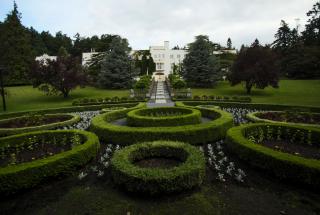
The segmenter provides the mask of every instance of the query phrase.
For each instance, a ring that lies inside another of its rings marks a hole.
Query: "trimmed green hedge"
[[[100,146],[98,138],[95,134],[86,131],[74,130],[64,131],[59,130],[55,131],[41,131],[22,134],[12,136],[3,138],[0,138],[0,148],[22,144],[28,144],[28,139],[34,137],[56,137],[63,135],[79,135],[82,139],[83,143],[72,148],[72,149],[49,157],[28,162],[4,167],[0,167],[0,193],[5,194],[9,194],[14,193],[20,190],[33,187],[48,179],[70,174],[89,161],[96,156]]]
[[[101,140],[121,145],[130,145],[134,143],[147,141],[160,140],[171,140],[187,142],[193,144],[203,144],[209,142],[216,141],[224,138],[227,130],[233,126],[233,119],[231,114],[217,109],[199,108],[194,108],[200,110],[203,117],[207,117],[212,119],[211,121],[199,124],[171,127],[132,127],[113,124],[112,122],[118,119],[125,118],[130,109],[116,111],[98,115],[92,119],[90,130],[97,134]]]
[[[115,107],[125,107],[129,108],[134,107],[139,105],[141,103],[135,102],[133,103],[123,103],[111,104],[95,105],[81,106],[65,107],[57,108],[43,109],[28,111],[13,112],[9,113],[0,114],[0,119],[4,119],[21,116],[29,114],[39,114],[58,113],[68,113],[73,112],[92,111],[96,111],[100,110],[104,108]]]
[[[80,106],[101,105],[105,104],[112,105],[114,104],[129,103],[145,102],[148,100],[142,99],[134,99],[136,98],[131,99],[127,97],[121,97],[123,98],[116,97],[112,97],[114,98],[83,98],[74,100],[72,103],[73,106]]]
[[[153,195],[168,193],[179,192],[196,187],[201,185],[205,176],[205,160],[203,152],[202,152],[193,146],[179,142],[163,141],[156,141],[154,142],[150,142],[135,144],[115,152],[111,160],[112,176],[115,183],[123,187],[128,191]],[[134,162],[148,158],[153,158],[155,157],[174,158],[180,160],[182,163],[178,166],[166,169],[156,168],[145,168],[135,165]]]
[[[211,96],[204,95],[200,96],[198,95],[194,95],[193,98],[182,98],[178,96],[173,98],[173,101],[210,101],[227,102],[237,102],[246,103],[250,103],[252,100],[250,96],[222,96],[216,95],[218,96],[210,95]]]
[[[258,143],[255,143],[250,139],[255,132],[261,138],[261,133],[267,136],[262,138],[268,138],[268,135],[277,136],[276,138],[281,138],[285,137],[293,140],[289,142],[297,142],[301,144],[311,144],[319,148],[320,129],[308,127],[284,124],[258,123],[247,124],[232,128],[227,132],[226,141],[227,148],[232,152],[238,155],[240,159],[244,160],[253,166],[260,168],[273,174],[281,179],[288,180],[301,184],[300,183],[319,189],[320,187],[320,161],[315,159],[307,158],[295,155],[274,150]]]
[[[101,113],[105,113],[113,111],[126,109],[126,107],[119,106],[117,107],[113,107],[105,108],[101,110]]]
[[[127,113],[127,123],[129,126],[142,127],[153,127],[174,126],[189,125],[193,124],[197,124],[201,123],[201,112],[198,110],[189,108],[179,107],[159,107],[155,108],[150,108],[138,109],[131,111]],[[163,116],[160,115],[163,114]]]
[[[299,123],[287,122],[281,121],[277,121],[261,118],[260,119],[259,114],[264,113],[266,112],[251,112],[253,113],[248,113],[246,116],[247,119],[253,122],[257,122],[272,123],[285,123],[295,125],[307,126],[316,127],[320,128],[320,125],[318,124],[313,124]],[[305,114],[317,115],[319,116],[320,114],[314,113],[307,113]],[[267,111],[270,112],[274,112],[283,113],[282,111]],[[302,114],[304,113],[303,111]]]
[[[67,116],[71,118],[69,119],[64,121],[53,123],[37,126],[28,127],[14,128],[0,128],[0,137],[17,134],[22,133],[30,132],[32,131],[45,130],[54,129],[62,126],[66,126],[71,125],[80,121],[80,116],[72,114],[45,114],[44,116],[50,117],[61,116]],[[18,120],[22,118],[24,118],[33,117],[29,115],[25,115],[27,116],[23,116],[11,118],[0,120],[0,124],[3,123],[5,123],[14,120]]]
[[[179,101],[181,102],[176,102],[176,104],[181,104],[187,106],[209,105],[216,105],[221,107],[230,108],[245,108],[250,109],[269,110],[267,111],[274,110],[298,110],[304,112],[313,112],[320,113],[320,107],[312,106],[299,106],[287,105],[273,104],[253,103],[245,103],[231,102],[201,101]]]

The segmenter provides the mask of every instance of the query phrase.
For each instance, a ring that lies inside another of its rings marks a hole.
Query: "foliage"
[[[160,139],[182,141],[194,144],[202,144],[218,140],[224,138],[226,130],[232,126],[232,116],[228,113],[215,109],[195,108],[200,110],[203,117],[206,117],[212,120],[207,122],[195,125],[190,125],[171,127],[133,127],[117,125],[112,122],[118,119],[125,118],[127,113],[136,108],[128,108],[128,109],[116,111],[99,115],[93,118],[90,129],[99,136],[100,140],[112,142],[113,144],[128,145],[133,144],[137,142],[158,140]]]
[[[128,44],[128,41],[118,36],[113,39],[110,45],[110,49],[106,52],[101,63],[101,70],[98,75],[98,85],[102,88],[109,88],[116,89],[127,88],[131,87],[133,82],[133,78],[136,76],[136,72],[133,66],[129,57],[129,53],[131,49]]]
[[[3,138],[1,140],[0,149],[5,147],[8,145],[13,146],[17,146],[20,144],[27,145],[29,138],[37,137],[38,139],[45,138],[51,138],[54,142],[54,138],[71,136],[74,135],[80,135],[85,140],[83,144],[75,146],[70,150],[45,158],[1,168],[0,169],[0,194],[10,194],[25,189],[33,187],[51,178],[55,178],[71,174],[78,168],[82,166],[95,157],[100,147],[99,141],[96,135],[90,132],[74,130],[66,131],[56,130],[58,131],[44,131],[27,133]]]
[[[304,133],[311,133],[310,139],[310,143],[317,143],[317,141],[320,137],[320,130],[318,129],[299,126],[293,126],[284,124],[258,123],[248,124],[232,128],[227,133],[226,141],[228,149],[235,153],[242,159],[248,162],[253,166],[258,167],[282,179],[292,181],[301,184],[301,183],[319,189],[320,184],[318,179],[320,175],[320,161],[278,151],[266,147],[260,144],[255,144],[251,136],[253,135],[259,138],[269,138],[268,134],[271,134],[270,138],[282,138],[284,135],[289,137],[294,142],[301,141],[298,139],[292,139],[294,133],[298,131]],[[300,138],[303,136],[299,135],[295,136]],[[308,135],[305,137],[309,138]],[[303,142],[306,143],[309,141]]]
[[[220,70],[220,64],[218,59],[213,54],[213,43],[209,40],[208,36],[199,35],[194,42],[189,44],[189,51],[185,58],[183,62],[183,68],[182,75],[185,81],[187,82],[188,86],[195,87],[210,87],[214,85],[216,81],[220,79],[219,68]]]
[[[5,85],[19,85],[29,83],[28,76],[30,70],[30,66],[33,58],[29,34],[28,36],[27,30],[21,23],[21,15],[18,10],[16,3],[14,3],[14,9],[8,14],[3,23],[0,23],[0,48],[1,52],[0,59],[0,64],[6,68],[8,74],[4,82]]]
[[[127,191],[142,193],[152,195],[157,195],[166,193],[179,192],[201,185],[205,174],[205,159],[203,153],[196,148],[187,144],[179,142],[159,141],[150,142],[135,144],[115,152],[111,162],[113,180],[117,184],[125,187]],[[157,157],[174,158],[182,161],[182,164],[177,167],[168,169],[150,168],[142,168],[134,165],[134,161],[152,157]]]
[[[315,3],[312,8],[307,14],[307,15],[309,18],[308,23],[306,24],[304,32],[302,32],[304,42],[306,46],[320,46],[320,3],[319,1]]]
[[[151,76],[149,75],[144,75],[142,76],[141,76],[139,80],[134,84],[134,88],[137,89],[144,90],[148,90],[151,84]]]
[[[133,59],[135,64],[135,68],[139,70],[139,75],[142,76],[148,75],[151,76],[155,71],[156,66],[149,50],[137,50],[139,51],[135,51],[133,55]]]
[[[48,95],[60,93],[65,98],[69,96],[70,91],[78,86],[84,86],[87,82],[87,75],[82,71],[82,67],[78,59],[68,56],[65,49],[61,48],[59,51],[61,55],[57,57],[57,60],[44,62],[34,62],[31,74],[33,85],[35,87],[37,87]]]
[[[213,95],[207,96],[209,95],[202,95],[201,97],[197,95],[194,95],[193,98],[187,99],[189,98],[173,98],[174,101],[180,100],[183,101],[187,101],[191,100],[198,101],[218,101],[235,102],[241,102],[250,103],[252,100],[250,96],[231,96]]]
[[[231,73],[228,77],[230,81],[232,86],[245,82],[245,87],[248,95],[250,94],[253,86],[260,89],[263,89],[269,85],[275,88],[279,87],[278,86],[278,69],[276,63],[276,57],[272,51],[268,46],[264,47],[260,45],[257,39],[249,48],[243,49],[240,52],[238,57],[233,65]]]
[[[201,113],[199,110],[181,107],[160,107],[158,108],[148,108],[133,110],[127,113],[127,122],[128,126],[141,127],[152,127],[177,126],[186,125],[197,124],[201,123]]]

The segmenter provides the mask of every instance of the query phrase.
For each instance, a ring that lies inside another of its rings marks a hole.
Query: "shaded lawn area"
[[[265,103],[282,104],[297,105],[316,106],[320,106],[320,80],[280,80],[280,86],[277,90],[271,87],[266,88],[263,90],[253,88],[251,95],[253,103]],[[200,95],[198,96],[207,95],[227,95],[231,96],[238,95],[245,96],[247,95],[245,89],[243,85],[238,85],[233,87],[232,88],[228,82],[219,82],[214,88],[210,89],[192,89],[192,95]]]
[[[78,88],[75,90],[71,91],[69,98],[63,98],[63,96],[48,96],[43,93],[36,88],[34,88],[31,86],[20,86],[18,87],[11,87],[5,88],[9,91],[9,95],[7,98],[7,112],[20,111],[30,110],[34,109],[38,109],[55,108],[60,107],[71,106],[74,99],[87,97],[92,98],[101,98],[118,96],[119,97],[129,97],[129,90],[112,90],[93,88],[95,87]],[[3,113],[2,106],[2,102],[1,100],[0,109],[1,107],[0,113]]]

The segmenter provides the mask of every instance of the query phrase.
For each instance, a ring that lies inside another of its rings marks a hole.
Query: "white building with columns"
[[[151,55],[156,65],[156,71],[154,75],[163,75],[167,77],[167,76],[173,72],[173,67],[174,65],[178,65],[182,63],[187,53],[187,50],[183,49],[170,49],[169,45],[169,41],[165,41],[163,46],[150,46],[149,50],[150,50]]]

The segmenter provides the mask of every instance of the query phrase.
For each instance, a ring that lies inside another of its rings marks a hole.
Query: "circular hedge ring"
[[[320,187],[320,160],[291,153],[277,150],[260,144],[261,140],[272,140],[283,141],[283,139],[287,138],[297,144],[307,144],[319,149],[320,129],[302,126],[274,123],[255,123],[253,124],[247,124],[232,128],[228,130],[226,138],[226,143],[231,152],[233,152],[238,155],[238,157],[246,161],[253,166],[263,169],[282,179],[286,179],[295,182],[304,184],[319,189]],[[260,140],[257,143],[256,139]]]
[[[157,141],[153,142],[146,142],[132,145],[118,151],[116,151],[111,160],[112,176],[115,183],[123,187],[130,192],[136,192],[150,195],[154,195],[166,193],[181,192],[181,191],[193,188],[202,184],[205,173],[205,159],[203,153],[195,147],[181,142],[163,141]],[[135,165],[135,161],[154,157],[174,158],[180,160],[181,165],[166,169],[160,168],[146,168]]]
[[[156,108],[146,108],[133,110],[127,113],[127,123],[129,126],[144,127],[151,127],[172,126],[199,124],[201,121],[201,112],[198,110],[189,108],[181,107],[158,107]]]
[[[103,108],[101,111],[101,113],[105,113],[113,111],[122,110],[126,109],[126,107],[114,106],[116,107]]]
[[[191,144],[203,144],[209,142],[216,141],[224,138],[227,130],[233,126],[233,119],[231,114],[221,110],[204,108],[194,108],[201,111],[202,116],[210,118],[210,121],[198,124],[170,127],[171,126],[163,127],[132,127],[113,123],[114,121],[125,118],[127,114],[130,110],[121,110],[98,115],[92,119],[90,130],[96,134],[97,134],[100,140],[121,145],[130,145],[138,142],[142,142],[160,140],[169,140],[187,142]]]
[[[286,112],[282,111],[270,111],[266,112],[255,112],[249,113],[245,116],[251,121],[256,122],[275,123],[285,123],[294,125],[309,126],[320,128],[320,124],[303,123],[293,122],[288,122],[272,120],[264,118],[263,117],[263,116],[261,115],[270,113],[271,114],[283,114]],[[305,114],[308,117],[317,117],[319,120],[320,118],[320,113],[314,113],[300,112],[302,118]],[[291,116],[292,118],[292,115]]]
[[[80,121],[80,116],[73,114],[60,113],[58,114],[47,114],[41,115],[23,116],[11,118],[0,120],[0,137],[5,136],[28,132],[42,130],[48,130],[57,128],[63,126],[71,125]],[[7,124],[11,122],[24,121],[30,120],[32,123],[32,121],[37,122],[38,117],[42,117],[51,118],[60,117],[61,121],[54,122],[52,123],[39,125],[35,126],[19,127],[12,128],[6,127]]]
[[[36,159],[31,161],[7,165],[0,168],[0,193],[7,194],[11,194],[23,189],[31,188],[48,179],[70,174],[74,172],[77,168],[82,166],[96,156],[100,146],[98,138],[94,133],[77,130],[56,130],[54,131],[40,131],[27,133],[0,138],[0,151],[2,153],[10,147],[11,148],[21,149],[21,147],[29,149],[29,146],[37,146],[34,144],[40,144],[44,140],[52,140],[52,144],[60,144],[64,140],[67,144],[71,144],[72,148],[63,152],[42,158]],[[29,141],[32,139],[36,139],[39,141]],[[76,137],[76,141],[69,141],[71,140],[75,140]]]

